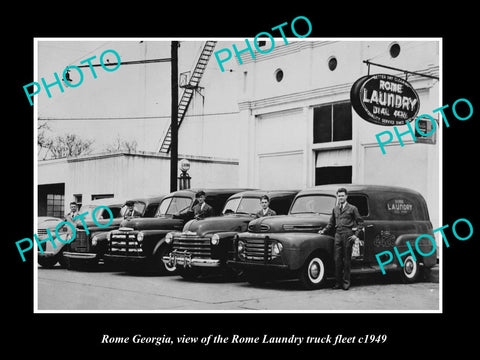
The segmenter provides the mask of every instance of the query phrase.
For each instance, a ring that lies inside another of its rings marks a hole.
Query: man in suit
[[[200,220],[205,218],[208,217],[213,216],[213,208],[205,202],[206,195],[204,191],[200,191],[196,193],[196,198],[198,202],[193,208],[194,215],[194,219]]]
[[[75,202],[71,202],[70,205],[70,212],[65,215],[65,220],[73,223],[74,222],[73,218],[79,215],[78,210],[78,204]]]
[[[358,236],[363,228],[363,220],[357,208],[347,202],[347,191],[344,187],[337,190],[337,204],[334,208],[328,224],[320,233],[325,234],[334,233],[335,238],[334,243],[334,250],[335,272],[336,282],[333,288],[336,289],[342,288],[347,291],[350,286],[351,255],[353,243],[359,240]]]
[[[258,218],[266,216],[275,216],[276,214],[277,213],[273,210],[269,208],[270,199],[269,198],[267,195],[263,195],[260,200],[260,202],[262,209],[257,212],[256,214],[256,218]]]
[[[127,206],[127,209],[124,214],[124,219],[126,219],[139,216],[139,214],[134,208],[134,201],[128,201],[124,204]]]

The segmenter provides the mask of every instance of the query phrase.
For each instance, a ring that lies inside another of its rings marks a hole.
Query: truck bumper
[[[167,265],[181,266],[188,267],[194,266],[197,267],[208,267],[213,268],[221,266],[221,261],[216,259],[194,258],[180,254],[171,253],[171,254],[162,258],[162,261]]]
[[[123,263],[144,263],[148,257],[144,256],[130,256],[118,255],[104,254],[103,257],[105,260],[114,262]]]
[[[94,253],[87,253],[69,252],[65,252],[63,253],[65,257],[73,259],[77,259],[92,260],[97,258],[98,254]]]
[[[234,268],[245,269],[255,270],[262,271],[275,272],[277,271],[282,272],[290,269],[289,268],[288,265],[280,264],[267,264],[263,263],[247,262],[230,260],[226,263]]]

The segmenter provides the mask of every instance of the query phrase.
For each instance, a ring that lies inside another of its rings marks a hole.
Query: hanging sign
[[[420,107],[420,102],[418,94],[412,86],[406,80],[392,75],[384,74],[376,74],[362,77],[353,84],[350,94],[351,103],[354,109],[360,117],[367,121],[378,125],[389,126],[394,126],[403,125],[415,119]]]

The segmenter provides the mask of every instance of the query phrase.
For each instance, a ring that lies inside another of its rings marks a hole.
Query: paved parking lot
[[[140,275],[102,270],[85,272],[81,271],[71,271],[60,268],[46,269],[38,267],[38,310],[45,310],[223,310],[393,310],[439,310],[439,283],[431,282],[421,282],[409,285],[402,283],[394,277],[373,275],[352,278],[353,284],[349,291],[334,290],[329,286],[323,289],[311,291],[302,290],[298,281],[279,281],[257,286],[242,281],[228,282],[219,277],[211,276],[195,281],[188,281],[178,276],[166,276]]]

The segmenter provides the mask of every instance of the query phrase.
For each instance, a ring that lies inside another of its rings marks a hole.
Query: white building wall
[[[65,203],[66,209],[69,202],[74,200],[74,194],[81,194],[84,202],[89,202],[94,195],[114,194],[114,197],[124,198],[166,194],[170,192],[170,159],[166,156],[153,153],[119,154],[88,156],[66,160],[62,159],[39,163],[39,184],[65,183]],[[191,187],[210,188],[234,188],[238,186],[238,161],[231,159],[219,159],[196,156],[185,156],[190,162]]]
[[[316,151],[342,149],[342,161],[350,161],[352,168],[352,182],[394,185],[412,188],[422,193],[427,201],[432,221],[435,225],[440,223],[439,206],[439,145],[415,143],[406,135],[402,139],[407,146],[401,147],[398,141],[394,141],[387,149],[387,155],[382,155],[374,135],[385,130],[393,131],[393,127],[378,126],[361,119],[352,108],[352,140],[313,144],[313,107],[336,102],[350,101],[350,90],[354,81],[367,74],[367,66],[362,61],[368,59],[385,65],[439,76],[439,45],[437,41],[298,41],[276,47],[270,54],[256,54],[256,60],[252,59],[249,53],[244,53],[242,57],[244,64],[240,66],[238,75],[240,119],[244,133],[256,140],[247,142],[251,147],[240,151],[240,172],[241,186],[271,186],[275,188],[297,185],[302,188],[314,185]],[[408,80],[419,94],[421,106],[419,114],[432,114],[432,110],[440,106],[438,80],[410,74]],[[371,66],[370,74],[385,73],[405,77],[402,72]],[[401,52],[399,58],[391,58],[388,47],[395,42],[401,46]],[[336,57],[338,65],[334,71],[329,70],[328,61],[332,56]],[[274,72],[280,68],[284,71],[284,79],[280,82],[275,81]],[[407,126],[397,128],[401,132],[407,131]]]

